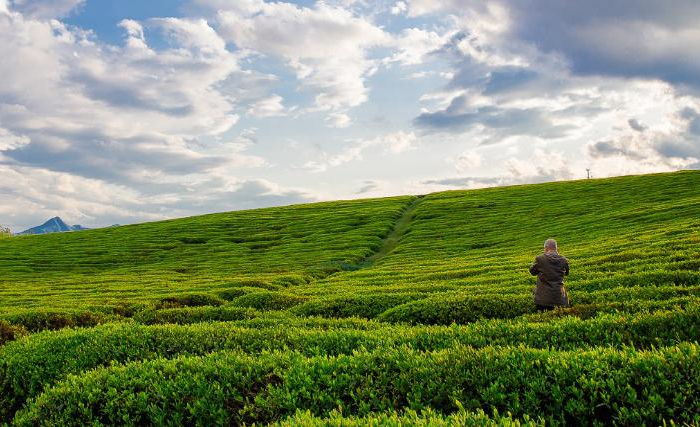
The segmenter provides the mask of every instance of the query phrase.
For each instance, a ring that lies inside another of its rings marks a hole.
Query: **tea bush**
[[[138,362],[96,370],[81,376],[72,376],[43,393],[14,419],[19,426],[37,423],[72,425],[132,423],[193,425],[198,423],[210,425],[274,422],[301,409],[320,416],[336,409],[345,414],[365,415],[402,408],[417,410],[430,408],[447,414],[459,411],[458,401],[467,412],[487,408],[503,412],[510,411],[515,417],[537,412],[549,423],[569,423],[577,421],[626,424],[661,424],[668,419],[691,423],[700,421],[700,349],[693,343],[650,351],[602,349],[572,352],[518,348],[483,348],[457,347],[436,352],[419,352],[406,348],[393,348],[333,357],[321,356],[306,358],[293,353],[269,353],[253,357],[238,353],[218,353],[207,356]]]
[[[114,324],[93,328],[38,334],[8,345],[0,351],[0,419],[8,419],[29,397],[36,396],[45,387],[67,376],[114,363],[186,355],[203,355],[214,351],[235,350],[251,354],[286,349],[308,356],[350,354],[358,348],[375,349],[386,347],[402,347],[425,351],[444,349],[457,345],[465,345],[477,348],[499,345],[506,346],[525,345],[532,348],[548,348],[564,350],[591,348],[600,346],[621,348],[630,346],[641,349],[674,345],[686,341],[700,341],[700,306],[688,311],[607,315],[584,321],[573,317],[566,317],[550,323],[536,323],[519,320],[487,320],[464,326],[440,327],[415,327],[380,325],[373,329],[362,330],[351,324],[339,324],[330,329],[324,324],[319,328],[302,320],[265,328],[245,322],[183,326],[168,325],[151,327],[125,324]]]

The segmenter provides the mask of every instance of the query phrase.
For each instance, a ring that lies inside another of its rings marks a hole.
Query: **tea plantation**
[[[79,232],[0,239],[0,425],[274,425],[285,426],[446,425],[499,426],[586,425],[700,425],[700,172],[688,172],[554,183],[376,199],[331,202],[234,212]],[[572,265],[567,287],[572,307],[538,314],[531,298],[535,280],[526,269],[551,236]]]

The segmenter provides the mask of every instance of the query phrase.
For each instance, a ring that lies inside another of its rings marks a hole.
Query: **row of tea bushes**
[[[37,334],[13,343],[0,350],[0,420],[8,420],[28,399],[70,374],[76,374],[109,364],[182,355],[200,355],[223,350],[235,350],[250,354],[287,349],[308,356],[350,354],[358,348],[373,349],[388,347],[405,347],[423,351],[445,349],[455,345],[464,345],[476,348],[497,345],[508,346],[523,345],[535,348],[574,349],[601,346],[648,348],[673,345],[680,342],[700,340],[700,306],[691,310],[676,312],[641,313],[633,315],[607,315],[588,320],[568,317],[548,323],[500,320],[483,321],[464,326],[438,327],[379,326],[375,329],[356,329],[354,324],[333,328],[309,328],[307,319],[267,328],[244,327],[245,321],[235,324],[217,323],[181,326],[173,325],[145,326],[134,324],[112,324],[90,329],[67,330]]]
[[[395,306],[377,316],[377,320],[393,323],[428,324],[436,324],[447,325],[453,323],[469,323],[480,319],[513,318],[537,312],[532,295],[524,294],[517,295],[511,294],[502,295],[496,294],[473,294],[466,291],[441,294]],[[585,294],[570,295],[574,309],[579,305],[615,306],[624,307],[626,303],[631,309],[644,301],[668,301],[675,298],[688,296],[700,298],[700,287],[661,286],[659,287],[641,287],[617,288]]]
[[[350,355],[305,357],[296,353],[265,353],[253,356],[236,352],[215,353],[207,356],[138,362],[91,371],[79,376],[70,376],[41,394],[14,418],[16,425],[174,424],[179,425],[233,425],[274,422],[302,410],[321,416],[335,409],[345,414],[361,416],[404,408],[413,410],[432,409],[446,415],[460,410],[473,411],[484,408],[514,415],[539,414],[549,424],[592,423],[633,425],[652,424],[659,425],[670,419],[685,423],[700,422],[700,346],[685,343],[650,351],[605,348],[567,352],[524,348],[490,347],[479,349],[460,346],[434,352],[423,352],[403,347],[354,352]]]

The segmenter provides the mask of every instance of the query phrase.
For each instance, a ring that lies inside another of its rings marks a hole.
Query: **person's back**
[[[564,276],[569,274],[569,263],[567,259],[558,253],[557,243],[554,239],[550,239],[545,242],[545,250],[543,254],[538,256],[530,267],[530,273],[537,277],[537,284],[534,294],[534,301],[538,308],[543,310],[547,309],[551,309],[557,306],[568,306],[568,299],[564,286]]]

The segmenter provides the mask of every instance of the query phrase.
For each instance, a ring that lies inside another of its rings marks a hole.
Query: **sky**
[[[696,0],[591,0],[584,2],[553,0],[335,0],[320,1],[206,0],[0,0],[0,223],[17,232],[58,215],[68,223],[96,227],[251,208],[330,200],[375,197],[584,178],[589,168],[593,178],[700,168],[700,3]]]

